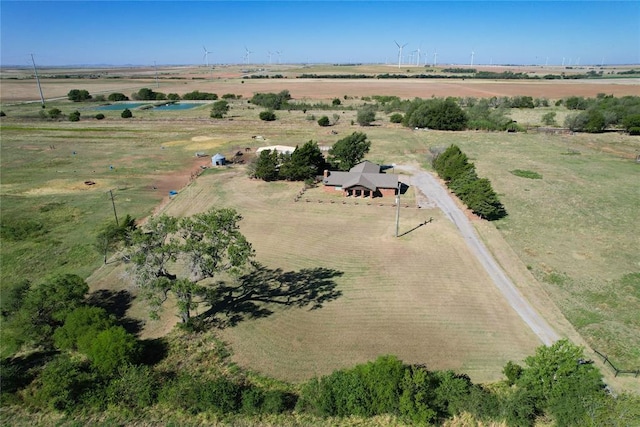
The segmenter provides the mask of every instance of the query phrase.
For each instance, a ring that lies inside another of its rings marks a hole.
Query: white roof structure
[[[274,151],[274,150],[281,154],[290,154],[294,152],[296,148],[297,147],[278,145],[274,146],[261,147],[256,150],[257,155],[258,154],[265,150]]]

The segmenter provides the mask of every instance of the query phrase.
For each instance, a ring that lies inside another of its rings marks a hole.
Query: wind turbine
[[[438,52],[437,54],[437,49],[435,49],[434,52],[434,59],[433,66],[436,67],[437,65],[437,58]]]
[[[249,58],[251,53],[253,53],[251,50],[250,52],[246,46],[245,47],[245,54],[244,56],[245,62],[248,66],[249,62]]]
[[[206,67],[209,67],[208,58],[208,54],[213,52],[208,51],[206,47],[204,46],[203,45],[204,54],[203,58],[205,61]]]
[[[278,64],[280,64],[280,60],[282,52],[283,51],[276,51],[275,53],[277,54],[278,58]]]
[[[471,68],[473,65],[475,52],[472,49],[471,55],[471,59],[470,64]]]
[[[268,51],[269,63],[270,66],[271,64],[272,54],[274,54],[270,51]]]
[[[398,68],[402,67],[401,66],[402,54],[402,50],[408,43],[401,45],[396,41],[394,40],[395,43],[399,49],[398,60]]]

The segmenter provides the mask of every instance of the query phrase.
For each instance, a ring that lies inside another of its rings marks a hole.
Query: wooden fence
[[[602,353],[595,349],[593,349],[595,353],[602,357],[605,364],[610,366],[614,372],[616,377],[619,375],[632,375],[637,378],[640,376],[640,370],[622,370],[617,368],[609,359],[606,355]]]

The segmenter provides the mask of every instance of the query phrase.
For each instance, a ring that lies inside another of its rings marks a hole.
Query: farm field
[[[599,92],[617,96],[640,95],[640,86],[635,78],[611,78],[580,80],[507,80],[455,79],[297,79],[302,73],[311,74],[381,73],[418,74],[422,72],[422,68],[410,67],[407,73],[394,67],[381,65],[366,67],[302,67],[284,66],[264,66],[247,70],[237,66],[215,68],[209,71],[201,67],[175,67],[158,70],[159,78],[156,83],[153,69],[95,70],[84,70],[84,74],[102,73],[100,78],[77,78],[78,70],[41,70],[41,82],[45,99],[65,99],[70,88],[84,88],[93,94],[107,94],[117,91],[128,95],[144,87],[168,93],[184,93],[196,90],[221,94],[230,93],[241,95],[246,99],[258,92],[276,92],[287,89],[297,99],[330,99],[344,96],[357,97],[377,95],[392,95],[404,98],[422,98],[455,96],[466,97],[518,96],[523,95],[553,99],[571,96],[595,97]],[[2,90],[0,94],[0,102],[5,103],[29,101],[39,101],[39,94],[34,80],[26,70],[1,70]],[[252,74],[280,74],[287,78],[273,79],[260,79],[242,78]],[[539,70],[537,74],[560,73],[559,69]],[[47,74],[59,76],[69,74],[69,78],[47,78]],[[500,68],[492,71],[501,72],[508,70]],[[523,72],[516,68],[511,71]],[[529,73],[535,70],[525,69]]]
[[[490,179],[510,216],[493,224],[477,223],[484,239],[506,247],[490,247],[492,251],[512,250],[537,284],[530,292],[549,296],[590,346],[608,354],[621,368],[640,368],[640,330],[638,280],[629,275],[638,272],[637,214],[640,210],[639,169],[634,160],[640,149],[639,139],[615,133],[591,135],[416,131],[391,124],[381,112],[375,126],[363,128],[349,124],[357,112],[345,108],[333,134],[305,117],[336,111],[277,111],[278,121],[267,123],[257,119],[258,110],[242,101],[233,101],[229,120],[210,120],[208,104],[180,112],[135,111],[129,122],[120,118],[118,111],[105,111],[106,120],[92,120],[94,104],[47,101],[47,107],[59,107],[65,114],[79,108],[83,118],[79,123],[39,120],[39,104],[15,104],[21,100],[38,100],[34,81],[2,80],[1,160],[0,187],[2,221],[21,219],[28,239],[2,242],[2,284],[19,276],[37,280],[46,272],[74,272],[89,278],[92,288],[128,289],[120,268],[101,267],[102,257],[92,248],[96,228],[114,216],[108,190],[113,190],[118,213],[142,218],[157,210],[182,216],[216,206],[233,206],[245,217],[240,226],[265,266],[291,271],[321,266],[342,273],[334,280],[341,295],[318,310],[271,307],[272,316],[246,320],[219,333],[231,345],[236,363],[281,378],[298,380],[391,353],[408,362],[425,363],[432,369],[451,368],[469,373],[476,382],[496,380],[506,360],[522,360],[539,342],[501,298],[440,211],[408,208],[401,211],[401,229],[409,230],[432,216],[434,221],[398,239],[393,238],[394,210],[387,207],[333,203],[316,189],[306,193],[311,202],[292,202],[301,185],[250,181],[240,165],[222,171],[207,170],[188,187],[184,187],[210,158],[196,159],[194,152],[233,154],[239,150],[273,144],[296,145],[311,140],[327,146],[354,131],[365,131],[373,145],[367,158],[377,163],[414,163],[428,168],[428,148],[456,143],[476,165],[479,175]],[[192,80],[161,81],[160,91],[183,93],[194,90],[241,94],[246,99],[256,92],[290,91],[294,99],[323,100],[344,96],[396,95],[403,97],[528,95],[553,99],[569,95],[640,95],[640,85],[630,80],[526,82],[419,81],[247,80],[242,84],[235,70],[225,70],[229,75],[212,81]],[[129,93],[155,84],[151,73],[148,78],[43,80],[44,96],[65,98],[70,88]],[[560,122],[565,111],[551,107],[511,112],[517,122],[539,126],[543,113],[557,110]],[[176,320],[168,309],[163,324],[148,322],[142,336],[161,336]],[[542,174],[541,180],[524,179],[509,172],[518,168]],[[129,311],[133,317],[145,318],[145,306],[136,301]],[[185,189],[169,202],[167,191]],[[352,98],[345,105],[358,105],[362,101]],[[637,389],[632,377],[624,386]]]

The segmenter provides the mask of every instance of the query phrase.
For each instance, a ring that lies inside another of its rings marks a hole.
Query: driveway
[[[442,210],[450,221],[454,223],[470,249],[484,268],[494,283],[513,308],[545,345],[550,345],[560,338],[553,329],[537,312],[527,301],[507,276],[480,239],[471,223],[464,213],[456,204],[448,192],[433,175],[415,166],[403,165],[396,165],[395,168],[399,171],[405,171],[411,173],[411,184],[418,188],[429,200],[421,200],[417,196],[418,206],[426,208],[436,206]]]

